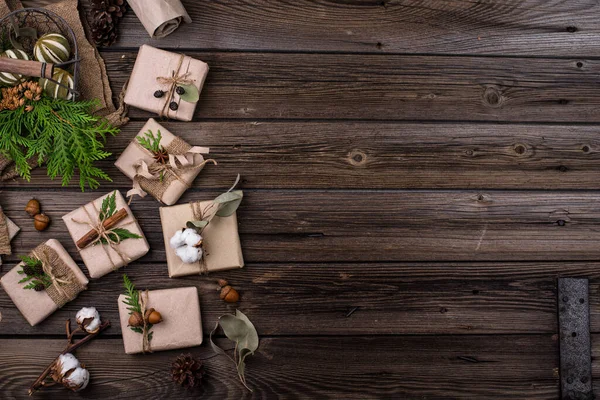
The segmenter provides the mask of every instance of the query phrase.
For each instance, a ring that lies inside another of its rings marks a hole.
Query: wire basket
[[[62,87],[72,94],[72,100],[76,100],[78,94],[79,71],[80,63],[78,48],[74,32],[63,18],[48,10],[39,8],[25,8],[12,12],[0,20],[0,33],[3,41],[8,41],[15,47],[20,46],[28,55],[33,60],[33,51],[38,37],[48,33],[59,33],[67,39],[71,48],[71,60],[58,64],[49,64],[36,61],[28,61],[8,59],[3,59],[4,63],[13,63],[15,70],[7,70],[5,66],[1,72],[20,73],[25,76],[45,78]],[[73,89],[53,79],[54,66],[70,72],[73,78]],[[26,66],[27,73],[23,73],[23,69],[19,69],[18,65]],[[19,34],[26,31],[28,34]]]

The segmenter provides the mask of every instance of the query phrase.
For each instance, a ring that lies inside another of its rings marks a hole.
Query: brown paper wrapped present
[[[156,38],[162,38],[167,36],[177,29],[182,22],[191,23],[192,21],[185,9],[180,0],[127,0],[130,6],[145,28],[151,37]]]
[[[231,190],[213,201],[205,201],[160,208],[161,224],[162,224],[169,275],[171,277],[177,277],[240,268],[244,268],[244,263],[238,229],[237,217],[234,209],[228,216],[218,216],[219,206],[228,203],[219,203],[218,199],[223,196],[242,191],[231,192]],[[201,244],[202,256],[199,261],[191,263],[185,262],[176,254],[176,250],[171,245],[171,239],[175,234],[188,226],[189,221],[206,222],[200,233],[202,240]]]
[[[148,253],[149,246],[140,227],[124,199],[119,191],[114,191],[91,202],[62,217],[71,236],[77,245],[84,262],[92,279],[101,277],[124,266]],[[105,198],[108,205],[110,198],[114,201],[112,211],[103,215],[102,211]],[[130,238],[123,238],[124,229],[128,232],[127,236],[135,236]]]
[[[191,185],[206,163],[211,162],[216,163],[212,160],[205,160],[202,154],[209,154],[209,148],[190,145],[170,132],[153,119],[149,119],[140,132],[130,143],[115,163],[116,167],[134,182],[133,189],[127,193],[127,197],[138,195],[143,197],[148,193],[161,202],[168,205],[175,204],[180,197]],[[147,139],[149,134],[157,138],[160,133],[161,152],[156,153],[143,146],[137,138]],[[165,158],[161,162],[160,158]]]
[[[139,293],[141,297],[147,295],[146,310],[152,308],[161,313],[163,319],[161,323],[151,326],[152,338],[149,344],[150,348],[145,352],[186,348],[201,345],[203,340],[202,326],[198,293],[196,287],[185,287],[173,289],[157,290]],[[124,302],[126,295],[119,295],[118,304],[124,346],[126,354],[135,354],[144,352],[143,335],[137,332],[132,331],[128,324],[130,313],[127,306]]]
[[[0,279],[0,283],[13,302],[28,322],[33,326],[37,325],[62,306],[77,297],[80,292],[87,289],[88,280],[80,269],[63,247],[57,240],[51,239],[35,248],[28,256],[41,260],[45,272],[53,283],[44,290],[23,289],[30,282],[19,283],[26,275],[22,273],[23,262],[19,264]]]
[[[193,102],[184,101],[177,91],[177,87],[193,86],[193,88],[185,89],[189,92],[196,91],[198,95],[202,90],[209,69],[208,64],[184,55],[161,50],[147,45],[142,45],[140,49],[133,69],[124,99],[126,104],[147,111],[155,113],[160,116],[185,121],[191,121],[195,111],[197,100]],[[155,95],[158,90],[162,91],[162,95],[158,97]]]

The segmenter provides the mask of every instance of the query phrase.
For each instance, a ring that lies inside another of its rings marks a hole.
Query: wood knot
[[[578,28],[574,26],[568,26],[566,29],[566,31],[570,33],[574,33],[578,31]]]
[[[557,167],[557,170],[560,172],[567,172],[568,170],[567,166],[561,165]]]
[[[485,90],[483,94],[483,101],[486,106],[493,108],[501,108],[504,102],[504,98],[500,90],[496,87],[488,86]]]
[[[519,155],[522,155],[526,153],[527,149],[527,148],[524,144],[518,143],[513,146],[513,148],[514,152]]]
[[[359,150],[354,150],[349,153],[348,160],[351,165],[356,166],[364,166],[366,163],[367,159],[367,155],[363,152]]]
[[[589,145],[583,145],[581,148],[582,152],[584,153],[588,153],[592,150],[591,149]]]
[[[577,68],[581,68],[583,67],[583,63],[581,62],[577,62],[576,64]]]

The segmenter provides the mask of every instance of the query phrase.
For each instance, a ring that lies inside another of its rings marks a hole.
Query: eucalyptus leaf
[[[199,97],[200,93],[198,89],[195,85],[191,84],[183,84],[179,86],[181,87],[185,90],[184,94],[180,95],[181,100],[186,102],[195,103],[199,101]]]
[[[188,221],[186,224],[187,228],[196,229],[202,229],[208,225],[209,223],[209,221],[204,221],[200,220],[202,221]]]
[[[227,217],[232,215],[238,208],[243,198],[243,191],[239,190],[234,190],[236,191],[227,192],[220,195],[213,201],[218,204],[219,208],[216,215],[220,217]]]
[[[249,333],[247,324],[242,320],[235,316],[230,314],[226,314],[219,318],[219,322],[227,338],[234,342],[238,343],[246,339]]]
[[[240,311],[236,309],[236,317],[240,320],[244,322],[247,328],[247,333],[243,340],[239,341],[240,355],[243,349],[248,349],[252,354],[258,349],[259,343],[259,338],[256,330],[254,326],[247,316]]]

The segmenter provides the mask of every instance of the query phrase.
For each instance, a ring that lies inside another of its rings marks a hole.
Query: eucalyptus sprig
[[[101,209],[99,215],[99,219],[103,221],[112,216],[117,212],[116,199],[116,191],[111,195],[107,196],[102,202]],[[127,239],[141,239],[141,236],[132,232],[127,229],[123,228],[113,228],[110,230],[110,234],[114,234],[118,237],[118,241],[120,242]],[[103,236],[98,243],[108,244],[107,240]]]
[[[32,290],[41,291],[52,285],[52,280],[43,270],[42,262],[34,257],[26,256],[20,256],[23,263],[22,269],[16,272],[20,275],[26,275],[17,283],[24,283],[29,282],[22,288]]]
[[[245,360],[249,355],[253,355],[259,345],[259,338],[256,330],[254,326],[247,316],[240,311],[236,309],[236,315],[226,314],[220,317],[210,335],[210,341],[212,349],[218,354],[225,355],[235,364],[239,379],[244,386],[251,392],[253,391],[248,387],[245,376]],[[217,331],[220,325],[227,338],[235,343],[233,358],[213,342],[213,336]]]

